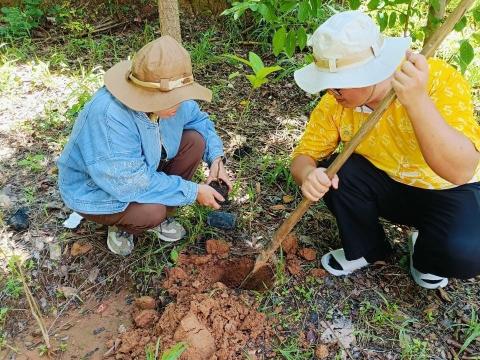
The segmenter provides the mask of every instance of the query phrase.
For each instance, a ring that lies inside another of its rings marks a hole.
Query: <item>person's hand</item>
[[[233,190],[232,189],[232,182],[231,182],[227,173],[221,157],[217,157],[212,163],[209,170],[209,175],[206,182],[208,184],[214,180],[223,180],[228,187],[229,191]]]
[[[325,168],[315,168],[307,174],[301,186],[302,194],[308,199],[315,202],[321,199],[329,189],[333,186],[334,189],[338,189],[339,178],[336,174],[332,180],[330,180],[325,171]]]
[[[402,64],[400,69],[395,72],[392,81],[392,86],[401,104],[406,107],[411,106],[415,106],[428,97],[427,91],[426,91],[429,75],[429,68],[427,60],[423,55],[414,53],[407,51],[406,56],[406,61]]]
[[[216,209],[220,209],[220,205],[217,202],[217,200],[222,202],[225,200],[222,195],[210,186],[206,184],[200,184],[198,190],[197,197],[196,201],[201,205],[209,207]]]

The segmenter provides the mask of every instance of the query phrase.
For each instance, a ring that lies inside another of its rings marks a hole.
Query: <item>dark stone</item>
[[[222,195],[224,197],[225,201],[221,201],[217,200],[217,202],[221,205],[228,204],[228,185],[221,179],[217,179],[219,180],[214,180],[209,183],[209,185]]]
[[[236,227],[236,215],[230,213],[217,211],[213,211],[215,212],[210,212],[207,217],[207,222],[210,226],[218,228],[230,230]]]
[[[27,213],[27,209],[25,208],[20,208],[7,220],[7,224],[11,226],[14,230],[18,231],[22,231],[28,229],[30,223],[29,221],[29,217]]]
[[[105,327],[102,327],[95,329],[93,332],[94,335],[97,335],[104,331],[105,331]]]

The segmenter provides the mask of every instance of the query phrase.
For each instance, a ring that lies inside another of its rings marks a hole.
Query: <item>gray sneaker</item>
[[[177,221],[173,218],[168,218],[155,228],[149,231],[156,233],[159,238],[164,241],[169,242],[175,242],[180,240],[186,235],[186,231],[182,225]]]
[[[118,255],[123,256],[127,256],[133,251],[134,245],[133,239],[133,235],[128,233],[124,231],[119,230],[116,226],[109,226],[108,228],[107,245],[111,252]]]

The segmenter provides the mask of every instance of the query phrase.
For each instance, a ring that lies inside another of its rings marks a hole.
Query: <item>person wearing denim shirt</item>
[[[203,205],[219,209],[218,201],[224,201],[223,196],[207,184],[214,179],[222,179],[231,189],[231,184],[223,164],[223,144],[207,114],[201,111],[195,99],[211,101],[211,92],[193,81],[189,54],[170,36],[164,36],[144,46],[131,61],[124,61],[111,68],[105,75],[105,86],[98,90],[81,111],[76,121],[69,139],[58,161],[60,193],[67,206],[88,219],[109,226],[107,245],[115,253],[127,256],[133,249],[133,234],[139,234],[145,230],[154,229],[163,241],[177,241],[185,235],[185,231],[181,225],[167,216],[173,208],[198,202]],[[202,159],[208,164],[211,170],[206,184],[196,184],[190,180]]]

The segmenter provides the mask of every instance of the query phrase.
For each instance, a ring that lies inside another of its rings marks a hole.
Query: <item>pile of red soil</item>
[[[155,304],[145,298],[136,302],[137,308],[132,315],[136,328],[123,334],[110,344],[114,348],[110,358],[121,359],[145,359],[145,347],[155,348],[156,341],[160,339],[160,348],[164,351],[179,342],[184,342],[189,346],[180,358],[184,360],[238,359],[245,358],[245,354],[249,354],[250,358],[255,359],[255,354],[264,353],[264,348],[268,349],[272,334],[273,321],[267,321],[265,314],[256,311],[257,307],[253,294],[232,289],[226,286],[237,287],[254,264],[252,259],[227,260],[229,245],[223,241],[209,240],[207,244],[207,255],[180,255],[177,266],[169,271],[163,286],[176,300],[165,307],[161,315],[155,309]],[[232,266],[246,269],[245,274],[239,276]]]

